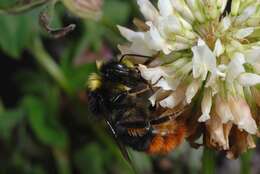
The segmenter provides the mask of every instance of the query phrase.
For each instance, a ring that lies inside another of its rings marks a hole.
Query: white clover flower
[[[135,31],[119,26],[120,33],[130,42],[130,46],[125,47],[121,54],[132,53],[150,56],[156,56],[157,66],[139,65],[139,69],[144,79],[151,82],[155,87],[160,88],[150,99],[153,104],[157,103],[162,107],[169,108],[173,108],[181,104],[187,105],[197,102],[201,102],[199,111],[198,122],[205,122],[208,131],[209,146],[224,150],[228,150],[232,149],[233,156],[236,156],[234,144],[230,144],[229,138],[234,139],[239,135],[245,138],[245,148],[240,151],[254,146],[251,135],[255,135],[258,133],[259,119],[257,114],[260,104],[260,87],[259,89],[260,80],[260,1],[256,0],[232,0],[230,13],[226,12],[227,0],[158,0],[158,9],[148,0],[136,0],[145,18],[145,23],[148,29],[139,31]],[[170,91],[168,97],[162,99],[159,94],[166,91]]]

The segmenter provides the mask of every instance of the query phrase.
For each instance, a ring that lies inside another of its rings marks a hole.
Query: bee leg
[[[122,62],[124,58],[128,56],[131,57],[137,57],[148,58],[149,61],[150,59],[154,57],[150,56],[143,55],[133,54],[125,54],[123,55],[122,55],[119,61]]]
[[[153,57],[152,57],[144,62],[143,64],[147,66],[151,64],[157,57],[155,56]]]
[[[151,59],[146,60],[144,63],[144,65],[148,66],[155,60],[156,60],[160,53],[159,51],[157,54],[151,57],[149,58]]]
[[[132,90],[128,91],[128,95],[133,96],[131,97],[135,97],[140,94],[147,92],[150,88],[147,86],[145,88],[140,90],[136,92],[132,92],[130,91]]]
[[[151,85],[153,86],[159,83],[160,80],[164,78],[162,75],[154,84]]]
[[[149,89],[154,93],[153,85],[149,83],[147,84]]]
[[[147,92],[149,90],[150,90],[154,93],[155,92],[153,88],[153,86],[157,84],[158,82],[159,84],[159,81],[165,77],[161,76],[154,84],[151,84],[147,82],[145,83],[147,84],[145,88],[136,92],[131,92],[131,89],[128,94],[131,96],[135,96],[135,97],[140,94]]]
[[[152,56],[141,55],[135,54],[126,54],[122,55],[119,61],[120,62],[121,62],[125,59],[124,58],[128,56],[129,57],[137,57],[146,58],[147,59],[143,64],[147,66],[148,66],[155,60],[156,60],[160,53],[159,51],[156,55]]]
[[[128,91],[123,91],[125,92],[120,93],[112,98],[110,101],[114,104],[116,104],[120,103],[126,98],[128,93],[126,92]]]
[[[153,92],[155,92],[153,88],[153,86],[157,84],[158,82],[159,84],[159,81],[164,77],[162,76],[153,84],[147,83],[147,85],[148,89],[149,89]]]

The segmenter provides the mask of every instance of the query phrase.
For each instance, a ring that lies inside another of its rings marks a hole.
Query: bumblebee
[[[182,142],[186,135],[186,126],[175,117],[182,113],[182,110],[177,112],[175,111],[170,112],[157,107],[153,107],[148,98],[153,94],[155,89],[144,79],[142,77],[139,71],[132,62],[124,59],[127,56],[138,56],[147,58],[149,56],[131,55],[123,55],[120,60],[112,60],[98,66],[99,68],[99,74],[92,74],[89,78],[88,83],[89,93],[88,98],[90,111],[99,118],[104,119],[109,127],[113,135],[125,158],[129,161],[129,157],[125,146],[129,146],[135,150],[144,151],[150,154],[157,154],[168,153]],[[152,58],[147,61],[143,64],[150,64],[152,59]]]
[[[117,129],[115,127],[117,121],[125,117],[121,117],[131,108],[138,108],[139,112],[143,115],[148,115],[149,106],[148,104],[144,106],[140,107],[136,107],[136,101],[138,94],[144,92],[134,92],[134,90],[145,88],[145,89],[141,91],[149,91],[148,88],[149,84],[141,77],[140,73],[136,67],[131,62],[124,59],[127,55],[125,55],[119,60],[112,60],[102,64],[98,64],[99,74],[95,73],[90,75],[88,82],[88,102],[89,110],[98,118],[104,119],[109,127],[121,150],[125,158],[129,159],[126,151],[124,145],[119,139]],[[125,143],[125,145],[131,146],[131,144]],[[128,56],[137,56],[135,55],[128,55]]]

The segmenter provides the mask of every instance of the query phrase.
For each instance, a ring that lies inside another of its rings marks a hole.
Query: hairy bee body
[[[115,139],[124,145],[131,147],[135,150],[142,151],[152,154],[167,153],[181,143],[185,136],[186,129],[184,124],[179,124],[175,117],[182,112],[176,113],[173,112],[165,114],[162,112],[157,112],[158,108],[152,106],[148,98],[154,93],[154,89],[150,87],[149,83],[141,77],[140,73],[136,67],[131,64],[126,64],[120,61],[110,61],[103,64],[99,69],[99,74],[92,74],[89,78],[88,85],[89,91],[89,108],[92,113],[100,118],[105,119],[114,135]]]
[[[186,137],[186,133],[187,129],[185,124],[183,120],[175,117],[182,113],[182,109],[181,111],[171,113],[170,115],[160,116],[156,116],[152,119],[151,117],[146,120],[137,120],[131,121],[123,119],[117,123],[116,128],[121,128],[117,131],[121,137],[121,138],[124,143],[130,145],[133,149],[137,150],[144,151],[150,154],[164,154],[168,153],[174,149],[183,142],[184,138]],[[142,144],[141,149],[140,144]]]

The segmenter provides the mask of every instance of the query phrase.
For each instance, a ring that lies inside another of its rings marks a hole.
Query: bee
[[[137,56],[145,58],[150,58],[143,64],[150,64],[154,59],[148,56],[136,55],[130,55],[124,55],[118,60],[109,61],[99,66],[99,74],[91,74],[88,80],[89,97],[88,98],[90,111],[99,118],[104,119],[113,135],[125,159],[130,160],[128,153],[125,146],[129,146],[135,150],[144,151],[150,154],[160,154],[169,152],[180,144],[184,139],[186,135],[186,125],[177,118],[184,110],[170,112],[156,106],[152,106],[148,98],[155,92],[151,84],[144,79],[142,77],[139,71],[133,63],[124,59],[127,56]]]
[[[139,71],[131,62],[124,59],[127,56],[137,56],[141,57],[148,58],[148,56],[143,56],[128,54],[130,55],[124,55],[118,60],[112,60],[98,66],[99,70],[99,74],[95,73],[91,74],[88,80],[88,103],[89,109],[97,118],[101,118],[105,120],[117,143],[124,157],[129,161],[129,157],[127,152],[123,144],[119,140],[115,127],[115,120],[118,120],[120,114],[124,115],[128,108],[135,108],[135,100],[138,94],[148,91],[148,88],[151,88],[147,81],[142,78]],[[138,90],[138,88],[142,88],[145,87],[142,91],[134,92],[134,90]],[[148,108],[147,106],[142,108]]]

